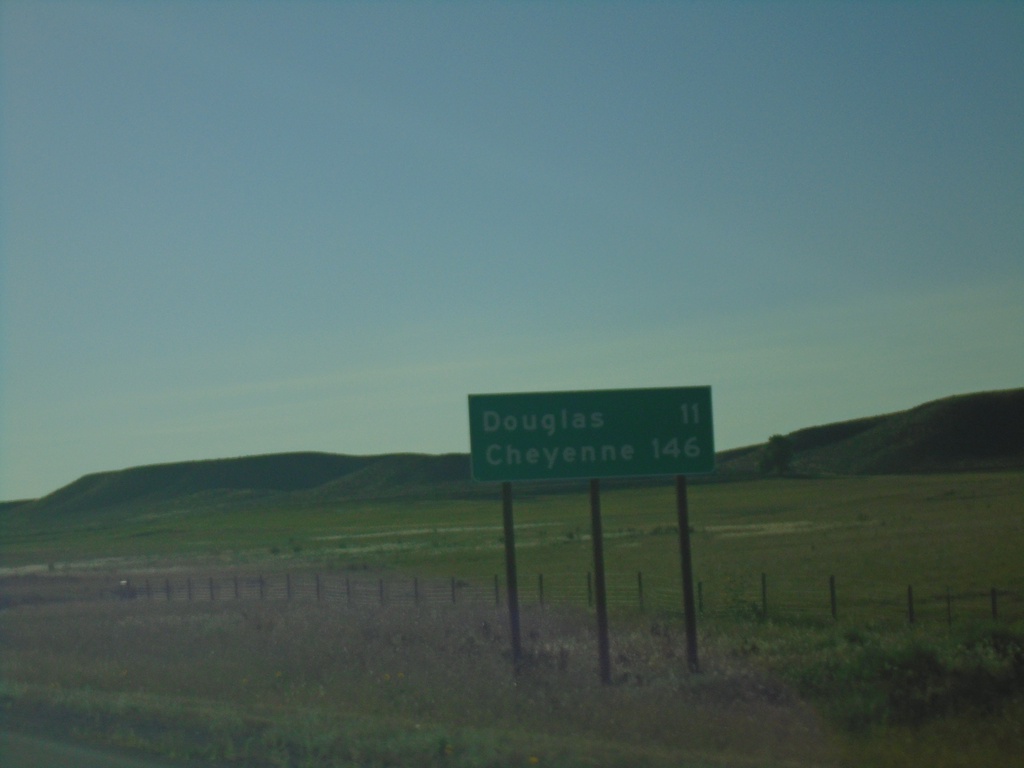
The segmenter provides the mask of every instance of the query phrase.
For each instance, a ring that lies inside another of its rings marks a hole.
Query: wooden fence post
[[[768,611],[767,581],[767,577],[766,573],[762,572],[761,577],[762,607],[762,619],[767,619]]]
[[[831,574],[829,581],[831,614],[833,621],[837,620],[837,605],[836,582],[835,576]]]

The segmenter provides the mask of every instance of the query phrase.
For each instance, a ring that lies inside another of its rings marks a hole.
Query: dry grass
[[[678,631],[665,624],[620,630],[613,635],[615,685],[601,686],[589,616],[535,610],[523,616],[526,661],[519,677],[512,675],[505,613],[476,606],[352,608],[312,603],[106,601],[21,606],[2,613],[2,668],[8,706],[25,710],[44,705],[110,741],[171,753],[255,764],[316,765],[824,765],[832,763],[827,735],[815,714],[779,681],[725,653],[709,652],[700,677],[685,674],[685,649]]]
[[[959,631],[858,625],[720,620],[702,624],[700,675],[688,674],[682,627],[675,617],[637,616],[612,622],[613,686],[599,684],[592,614],[567,606],[527,608],[522,616],[526,661],[519,677],[512,675],[506,612],[481,604],[347,605],[342,601],[112,599],[109,574],[39,575],[0,579],[0,706],[15,725],[72,730],[84,738],[174,757],[231,765],[340,766],[911,766],[1010,765],[1024,743],[1020,717],[1024,703],[1024,629],[1019,624],[965,625]]]

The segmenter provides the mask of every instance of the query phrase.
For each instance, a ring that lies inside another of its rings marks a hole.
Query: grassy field
[[[695,576],[700,579],[707,613],[745,612],[762,604],[761,575],[768,577],[770,616],[829,610],[828,577],[836,578],[838,607],[842,617],[862,620],[903,619],[908,585],[913,586],[925,612],[932,609],[946,615],[946,589],[966,608],[966,596],[975,595],[973,611],[987,611],[987,593],[994,587],[1012,596],[1024,593],[1024,575],[1019,566],[1024,527],[1019,500],[1024,496],[1024,475],[1019,473],[773,480],[690,486],[690,502]],[[124,569],[164,558],[203,560],[225,566],[272,568],[370,569],[482,582],[505,572],[498,488],[491,499],[359,501],[282,507],[258,495],[172,503],[55,521],[8,513],[3,523],[2,563],[10,567],[44,564],[59,570],[71,563],[122,557]],[[605,491],[602,497],[606,558],[610,589],[631,603],[638,572],[642,572],[651,608],[679,607],[679,556],[673,487]],[[535,599],[533,586],[543,573],[548,597],[584,600],[587,572],[592,570],[589,508],[584,486],[576,493],[523,496],[515,500],[517,550],[524,600]]]
[[[86,738],[174,757],[241,765],[949,766],[1012,765],[1024,747],[1024,578],[1022,569],[1024,473],[784,480],[690,486],[695,572],[702,586],[701,673],[686,673],[674,493],[670,486],[606,491],[602,502],[611,602],[614,685],[599,684],[592,613],[586,604],[586,573],[592,569],[587,494],[523,495],[514,502],[527,664],[519,678],[511,673],[505,610],[485,600],[348,605],[344,600],[257,598],[203,600],[200,584],[241,574],[310,585],[312,575],[409,584],[414,577],[478,585],[485,595],[504,568],[500,500],[400,500],[280,508],[257,496],[227,502],[222,496],[184,509],[155,505],[128,518],[120,511],[59,526],[5,515],[0,623],[0,697],[6,718],[26,729],[57,720]],[[121,579],[157,585],[194,578],[196,598],[107,600]],[[837,579],[838,621],[830,616],[828,577]],[[907,588],[918,596],[916,624],[907,622]],[[992,621],[989,595],[994,586],[1000,597],[998,621]],[[638,603],[637,573],[643,573],[645,605]],[[539,606],[538,575],[544,574],[545,606]],[[768,578],[766,616],[761,576]]]

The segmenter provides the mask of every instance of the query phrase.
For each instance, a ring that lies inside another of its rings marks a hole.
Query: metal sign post
[[[679,475],[676,480],[677,513],[678,519],[685,627],[687,642],[687,657],[689,670],[694,673],[699,671],[696,626],[696,607],[694,595],[694,586],[688,512],[687,485],[685,476]]]
[[[504,482],[502,486],[503,508],[503,520],[505,547],[507,594],[514,671],[518,674],[521,668],[522,654],[516,559],[515,547],[511,482]]]
[[[600,505],[599,479],[591,479],[589,487],[591,514],[595,590],[598,632],[599,662],[600,676],[602,683],[609,684],[611,679],[610,648],[607,607],[606,579],[604,569],[603,538]]]

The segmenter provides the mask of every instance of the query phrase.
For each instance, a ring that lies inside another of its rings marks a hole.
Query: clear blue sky
[[[899,410],[945,395],[1024,386],[1024,4],[1017,2],[597,3],[118,2],[6,0],[0,6],[0,500],[43,495],[87,473],[152,463],[300,450],[352,453],[468,451],[468,393],[712,385],[718,448],[738,447],[805,426]]]

